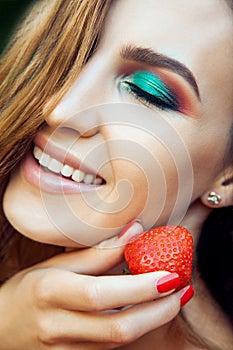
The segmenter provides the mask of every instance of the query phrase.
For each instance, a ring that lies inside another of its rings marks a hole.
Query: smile
[[[40,191],[57,194],[79,194],[99,189],[103,187],[107,182],[95,172],[90,170],[90,168],[83,165],[82,171],[79,166],[80,163],[71,158],[67,157],[67,162],[66,157],[63,163],[60,161],[63,153],[53,149],[49,154],[37,145],[36,144],[33,149],[29,150],[22,162],[21,167],[21,172],[24,179],[29,183],[37,187]],[[57,158],[54,153],[58,155]]]
[[[85,172],[80,170],[81,169],[76,169],[67,164],[64,164],[47,154],[48,153],[43,152],[43,150],[37,146],[35,146],[33,150],[33,154],[35,158],[39,163],[42,166],[53,173],[62,175],[63,176],[78,183],[82,183],[90,185],[90,184],[99,185],[103,184],[104,180],[94,174]]]

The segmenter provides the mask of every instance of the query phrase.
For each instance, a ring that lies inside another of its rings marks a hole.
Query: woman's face
[[[122,227],[133,219],[139,219],[146,229],[154,225],[178,224],[195,201],[205,192],[220,173],[229,140],[229,131],[232,120],[232,60],[231,56],[232,20],[230,12],[224,1],[212,0],[187,1],[183,0],[119,0],[112,3],[98,48],[63,99],[46,120],[47,125],[36,135],[32,149],[12,176],[5,194],[4,207],[9,220],[19,231],[35,240],[67,246],[94,244],[119,233]],[[35,158],[40,158],[41,168]]]

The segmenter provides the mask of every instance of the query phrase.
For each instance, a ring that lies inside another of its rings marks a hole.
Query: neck
[[[204,350],[194,342],[193,343],[193,338],[190,343],[189,338],[185,331],[187,327],[181,319],[179,315],[177,318],[165,325],[147,334],[133,343],[120,348],[123,350],[139,350],[143,349],[150,350],[155,350],[155,348],[161,350]]]
[[[195,296],[185,307],[182,311],[185,319],[188,324],[195,334],[207,344],[210,344],[211,348],[222,350],[232,350],[233,338],[232,327],[229,321],[224,313],[221,309],[217,302],[214,300],[204,282],[197,271],[194,271],[194,275],[193,282],[195,292]]]
[[[208,344],[211,344],[210,348],[222,350],[232,350],[233,338],[232,328],[230,323],[226,316],[217,303],[213,298],[204,281],[201,277],[198,268],[197,262],[195,256],[194,261],[193,279],[192,283],[194,287],[195,293],[194,298],[183,308],[182,313],[190,329]],[[194,246],[196,247],[201,233],[203,224],[210,213],[211,209],[207,208],[201,204],[202,203],[198,201],[192,205],[183,221],[182,225],[188,228],[192,234],[194,242]]]

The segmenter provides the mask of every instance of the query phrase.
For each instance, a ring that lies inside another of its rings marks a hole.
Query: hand
[[[122,260],[125,242],[131,234],[140,233],[141,227],[136,222],[123,237],[110,239],[94,247],[59,255],[42,263],[36,265],[29,269],[20,272],[3,285],[0,291],[0,313],[2,318],[0,322],[1,350],[46,350],[50,349],[63,350],[77,349],[82,350],[111,349],[131,342],[146,333],[166,323],[177,315],[180,309],[180,292],[172,294],[173,290],[166,293],[159,293],[156,284],[161,277],[170,274],[166,272],[158,272],[135,276],[130,275],[100,276]]]

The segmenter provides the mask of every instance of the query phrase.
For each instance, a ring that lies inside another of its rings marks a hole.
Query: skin
[[[96,191],[80,194],[53,194],[40,189],[27,181],[21,166],[13,173],[4,197],[4,210],[10,222],[23,234],[35,240],[69,247],[98,246],[64,254],[18,274],[1,288],[1,307],[7,311],[6,326],[2,325],[5,335],[5,349],[36,348],[72,349],[78,344],[80,349],[108,349],[123,345],[128,350],[137,338],[153,330],[155,331],[142,339],[147,349],[158,343],[158,349],[191,349],[190,345],[173,336],[163,338],[169,327],[168,321],[172,320],[180,310],[180,292],[173,293],[156,301],[152,301],[160,296],[154,284],[166,271],[139,276],[90,277],[94,275],[104,275],[121,261],[124,245],[132,236],[148,228],[169,223],[185,225],[192,232],[195,244],[200,233],[200,226],[211,210],[206,206],[205,195],[223,175],[223,160],[228,145],[232,106],[231,55],[226,49],[231,41],[232,33],[231,15],[225,3],[218,0],[187,2],[180,0],[169,1],[149,0],[143,3],[139,0],[119,0],[111,6],[99,46],[67,94],[46,120],[47,125],[40,131],[40,136],[53,145],[59,145],[64,151],[68,151],[93,168],[107,181]],[[173,83],[191,107],[181,112],[164,110],[135,99],[121,84],[122,73],[136,70],[151,71]],[[197,332],[205,336],[214,325],[214,320],[217,314],[222,325],[213,335],[225,349],[230,342],[231,335],[223,314],[206,299],[201,308],[198,295],[184,310],[186,316]],[[133,60],[122,58],[120,53],[127,44],[143,48],[147,47],[182,63],[191,71],[197,82],[200,94],[200,100],[190,85],[182,76],[169,70]],[[205,307],[208,312],[208,328],[199,326],[196,321]],[[22,330],[13,344],[6,331],[9,326]],[[117,237],[126,224],[135,218],[140,222],[135,224],[119,240]],[[91,319],[89,312],[108,310],[127,305],[135,305],[127,310],[93,314]],[[194,283],[200,291],[205,287],[195,274]],[[142,345],[141,340],[132,345],[134,350]],[[71,213],[73,218],[66,221],[66,214]],[[51,324],[51,312],[57,323]],[[27,328],[27,324],[34,324],[33,330]],[[102,335],[102,326],[107,331]],[[21,308],[17,308],[20,299]]]

